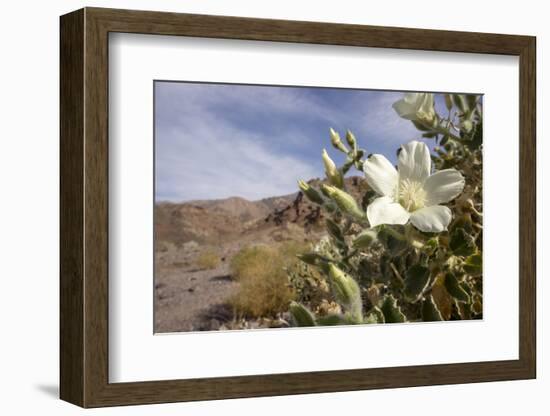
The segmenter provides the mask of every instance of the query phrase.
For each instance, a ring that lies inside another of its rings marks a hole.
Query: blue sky
[[[324,175],[321,153],[324,147],[339,165],[343,160],[343,155],[331,147],[328,128],[332,127],[344,137],[346,129],[353,131],[361,147],[369,153],[381,153],[394,162],[397,148],[404,143],[421,136],[409,121],[399,118],[392,108],[392,103],[401,98],[404,93],[369,90],[353,90],[349,89],[211,84],[156,81],[155,86],[155,150],[156,200],[177,202],[201,199],[215,199],[238,196],[253,200],[296,192],[298,179],[307,180]],[[442,110],[442,100],[437,96],[436,105]],[[360,175],[353,168],[348,175]]]

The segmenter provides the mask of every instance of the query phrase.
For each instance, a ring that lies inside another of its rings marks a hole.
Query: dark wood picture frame
[[[86,8],[62,16],[60,20],[60,84],[61,186],[60,299],[60,395],[62,399],[83,407],[90,407],[312,393],[536,378],[536,298],[535,294],[536,238],[536,88],[536,41],[534,37],[524,36],[306,22],[92,8]],[[510,55],[518,56],[520,69],[519,136],[520,171],[519,276],[519,360],[514,360],[281,374],[123,383],[109,383],[108,370],[108,35],[115,32],[355,46]]]

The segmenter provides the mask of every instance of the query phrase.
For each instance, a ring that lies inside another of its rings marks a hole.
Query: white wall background
[[[545,63],[550,55],[550,34],[544,2],[534,0],[489,2],[463,0],[452,3],[437,1],[412,2],[408,1],[363,2],[356,1],[236,0],[223,2],[212,0],[166,0],[82,1],[54,0],[47,2],[21,0],[17,2],[4,2],[0,17],[1,44],[0,79],[0,158],[2,201],[0,205],[0,318],[1,325],[0,360],[0,409],[2,414],[45,414],[66,415],[77,414],[83,410],[57,400],[58,382],[58,125],[59,51],[58,16],[84,6],[96,6],[303,20],[536,35],[538,43],[538,213],[538,313],[538,380],[282,397],[133,407],[86,411],[90,414],[210,415],[214,414],[265,415],[296,414],[336,415],[341,413],[374,414],[380,413],[417,415],[512,414],[545,415],[550,409],[550,363],[544,352],[550,334],[546,321],[548,310],[543,304],[550,296],[543,278],[549,262],[544,259],[544,244],[550,228],[542,213],[549,210],[548,191],[542,188],[550,170],[543,166],[545,157],[550,157],[550,146],[544,140],[543,120],[546,115],[545,103],[550,102],[550,82],[546,75],[550,69]]]

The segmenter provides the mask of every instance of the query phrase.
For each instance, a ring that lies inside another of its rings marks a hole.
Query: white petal
[[[392,104],[394,109],[400,117],[410,120],[416,120],[416,106],[408,102],[404,99],[402,99]]]
[[[426,113],[430,113],[433,111],[434,107],[434,95],[430,93],[423,93],[422,95],[421,93],[422,99],[421,104],[419,107],[419,111],[422,111]]]
[[[384,196],[374,200],[367,208],[367,216],[371,227],[373,227],[382,224],[398,224],[402,225],[407,223],[410,215],[399,203],[394,202],[392,198]]]
[[[367,159],[364,163],[363,168],[367,182],[372,189],[380,195],[393,196],[397,187],[398,179],[398,174],[394,166],[390,163],[386,157],[378,154],[374,154]]]
[[[458,170],[454,169],[446,169],[434,173],[434,174],[427,178],[423,187],[426,193],[426,205],[435,205],[448,202],[457,197],[463,190],[465,182],[464,178]]]
[[[426,232],[441,232],[446,230],[452,218],[451,210],[447,206],[433,205],[418,210],[412,213],[410,217],[410,220],[413,225],[421,231]]]
[[[418,141],[411,141],[401,147],[399,154],[398,168],[399,174],[399,180],[407,179],[421,183],[429,177],[431,169],[431,163],[430,152],[426,144]]]

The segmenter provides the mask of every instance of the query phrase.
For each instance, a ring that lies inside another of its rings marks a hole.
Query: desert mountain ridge
[[[155,204],[155,238],[157,242],[164,241],[179,245],[192,241],[199,243],[215,244],[246,235],[261,235],[290,227],[302,229],[304,233],[319,231],[323,224],[324,213],[318,206],[312,203],[300,192],[290,194],[271,197],[253,201],[236,196],[223,199],[190,201],[181,203],[165,202],[159,202]],[[363,195],[368,186],[364,178],[358,177],[345,178],[346,190],[357,198]],[[307,182],[311,185],[318,188],[323,181],[317,178]]]

